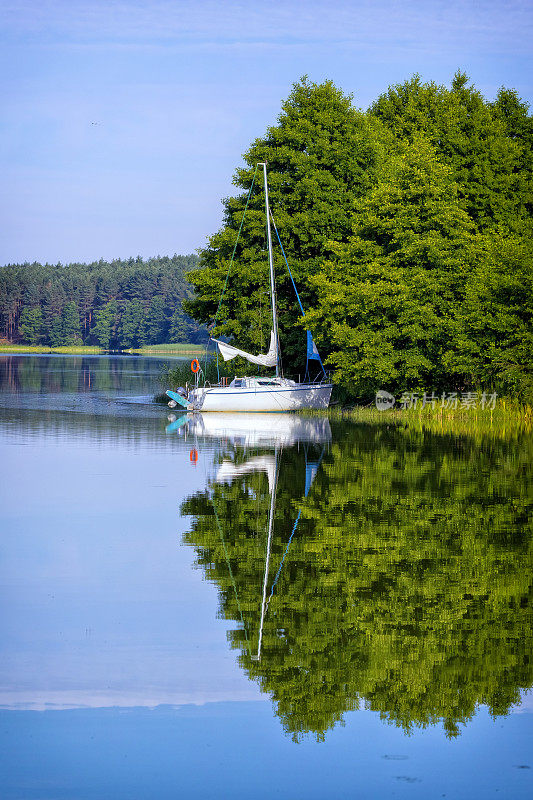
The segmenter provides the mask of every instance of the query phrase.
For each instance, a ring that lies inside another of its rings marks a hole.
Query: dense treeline
[[[244,154],[245,166],[236,171],[234,183],[243,193],[226,199],[224,225],[201,254],[200,266],[189,275],[197,294],[184,307],[201,322],[212,322],[226,277],[256,163],[267,160],[272,212],[307,311],[306,325],[312,329],[336,381],[352,398],[369,398],[379,387],[398,390],[490,388],[533,400],[533,246],[532,241],[533,173],[533,119],[515,91],[502,88],[493,102],[486,100],[458,71],[449,88],[415,78],[389,89],[364,113],[353,106],[352,101],[329,81],[319,85],[302,78],[284,104],[277,123]],[[235,339],[243,349],[258,350],[267,339],[269,324],[265,298],[267,282],[262,180],[259,172],[240,237],[215,332]],[[275,253],[282,352],[286,374],[302,372],[303,330],[281,252]]]
[[[193,255],[145,259],[139,258],[106,262],[102,260],[90,264],[74,263],[63,266],[38,263],[6,266],[0,270],[0,335],[11,341],[54,346],[83,344],[100,346],[105,349],[121,349],[165,342],[196,342],[204,336],[204,330],[182,311],[182,301],[191,295],[191,288],[184,275],[196,265],[197,257]]]

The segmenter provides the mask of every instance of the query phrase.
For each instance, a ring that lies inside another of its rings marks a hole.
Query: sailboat
[[[236,377],[228,384],[221,383],[214,385],[205,382],[201,385],[199,369],[196,375],[196,386],[189,391],[182,393],[169,390],[165,393],[171,398],[171,404],[178,404],[190,411],[213,412],[284,412],[308,409],[326,409],[329,405],[332,389],[310,331],[307,331],[307,361],[318,361],[321,368],[321,378],[312,381],[298,382],[284,377],[280,367],[278,328],[271,225],[272,217],[269,204],[266,163],[259,163],[263,168],[265,195],[265,204],[272,315],[272,326],[269,349],[265,354],[254,355],[220,340],[213,338],[224,361],[229,361],[239,356],[256,365],[275,368],[275,375],[268,377]],[[296,287],[292,281],[301,311],[305,315]]]

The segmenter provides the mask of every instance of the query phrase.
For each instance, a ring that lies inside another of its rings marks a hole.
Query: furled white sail
[[[277,348],[273,331],[271,331],[270,344],[268,353],[255,356],[216,339],[213,339],[217,344],[224,361],[228,361],[238,356],[243,357],[252,363],[267,367],[275,366],[277,362]]]

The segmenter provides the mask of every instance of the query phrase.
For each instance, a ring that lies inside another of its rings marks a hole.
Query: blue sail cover
[[[319,353],[310,331],[307,331],[307,359],[309,360],[313,359],[321,361]]]

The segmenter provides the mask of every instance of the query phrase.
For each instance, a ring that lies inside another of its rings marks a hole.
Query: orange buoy
[[[192,448],[190,452],[190,459],[191,463],[195,464],[198,460],[198,452],[196,448]]]
[[[199,362],[196,358],[191,361],[191,368],[192,372],[196,374],[200,369],[200,364]]]

